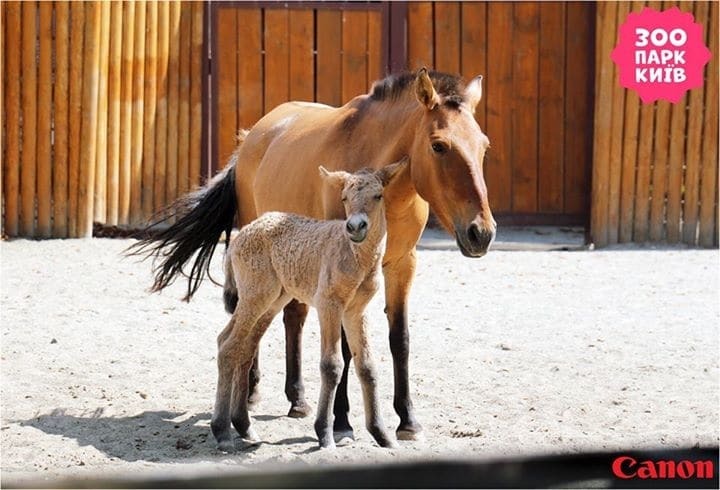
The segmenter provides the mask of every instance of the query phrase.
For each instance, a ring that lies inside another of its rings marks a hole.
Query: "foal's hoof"
[[[304,402],[292,404],[288,413],[288,417],[293,418],[304,418],[308,416],[312,413],[312,409],[308,404]]]
[[[422,441],[425,439],[422,427],[416,423],[414,424],[401,424],[396,431],[397,440],[410,441]]]
[[[334,440],[336,444],[340,445],[344,445],[349,444],[355,441],[354,432],[351,427],[350,429],[340,430],[334,430],[333,435]]]
[[[219,451],[227,453],[232,452],[235,450],[235,446],[233,441],[231,440],[226,440],[218,442],[217,447]]]
[[[261,440],[256,431],[250,426],[240,437],[243,444],[248,445],[253,445],[257,444],[261,442]]]

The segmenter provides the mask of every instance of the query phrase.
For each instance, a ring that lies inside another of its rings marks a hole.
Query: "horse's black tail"
[[[151,291],[159,291],[172,284],[179,274],[185,274],[188,278],[187,293],[184,300],[189,301],[209,271],[212,256],[223,232],[225,232],[227,247],[237,211],[237,202],[235,190],[235,172],[237,157],[237,150],[227,166],[204,187],[178,199],[161,212],[160,216],[143,230],[139,235],[141,239],[126,250],[126,255],[139,255],[153,259],[154,282]],[[186,274],[182,269],[195,256],[190,272]],[[163,229],[164,224],[174,218],[175,222]]]

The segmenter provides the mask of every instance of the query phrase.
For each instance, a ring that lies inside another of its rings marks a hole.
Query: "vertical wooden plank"
[[[106,220],[107,160],[108,85],[108,80],[110,37],[110,1],[101,3],[99,61],[98,99],[97,130],[94,190],[94,220],[103,224]]]
[[[595,147],[593,169],[592,208],[591,218],[592,228],[591,232],[593,241],[598,248],[608,244],[608,208],[610,169],[610,150],[612,115],[613,64],[609,56],[614,43],[614,37],[616,32],[617,4],[608,2],[598,4],[597,26],[598,34],[596,57],[598,65],[598,73],[596,85],[595,124]]]
[[[460,72],[467,82],[479,75],[484,75],[483,85],[487,85],[487,4],[479,2],[461,2],[461,49]],[[481,128],[486,129],[486,100],[484,96],[476,108],[475,117]]]
[[[21,117],[20,94],[20,76],[8,76],[4,84],[5,133],[3,186],[4,202],[4,232],[10,237],[19,235],[20,183],[20,125]],[[4,39],[5,72],[19,74],[21,67],[21,32],[19,28],[11,29],[6,26],[21,26],[21,2],[4,2],[5,12],[5,22]]]
[[[78,237],[78,208],[80,173],[80,150],[82,115],[83,75],[85,10],[83,2],[70,2],[71,24],[70,30],[69,73],[69,132],[68,155],[69,160],[68,179],[68,237]]]
[[[54,115],[54,146],[52,179],[53,191],[53,210],[52,237],[63,238],[67,236],[68,176],[68,131],[69,127],[68,112],[69,86],[69,6],[67,1],[55,2],[55,40],[54,44],[55,60],[55,83],[53,93]]]
[[[649,240],[655,242],[663,240],[665,224],[665,203],[667,186],[669,133],[670,133],[670,112],[671,104],[666,101],[657,101],[655,120],[654,153],[652,176],[652,185],[650,207]]]
[[[4,174],[5,150],[5,126],[6,126],[4,97],[5,89],[5,73],[6,65],[5,61],[6,57],[5,48],[5,27],[6,9],[4,4],[0,4],[0,134],[0,203],[4,203],[4,189],[3,178]],[[5,239],[5,227],[4,206],[0,206],[0,239]]]
[[[190,158],[189,179],[190,187],[200,185],[200,170],[202,163],[202,95],[204,74],[203,69],[203,59],[205,55],[203,48],[204,19],[203,4],[199,2],[192,2],[192,10],[191,63],[190,122]]]
[[[512,114],[513,93],[512,88],[512,46],[509,40],[513,35],[512,25],[512,14],[513,4],[509,2],[490,2],[488,6],[488,54],[486,83],[487,131],[491,146],[486,155],[485,176],[488,188],[491,207],[496,213],[506,213],[512,211],[512,175],[513,153]]]
[[[588,55],[588,46],[595,46],[595,4],[582,2],[568,2],[566,6],[566,66],[573,68],[566,70],[565,89],[565,151],[564,186],[564,213],[585,215],[590,212],[590,179],[593,163],[593,130],[594,126],[593,107],[595,100],[595,56]]]
[[[537,85],[538,69],[538,47],[539,9],[537,4],[529,3],[515,3],[514,8],[513,22],[515,26],[513,54],[513,88],[514,92],[513,121],[513,132],[516,137],[522,137],[524,144],[518,145],[514,153],[513,170],[513,197],[512,201],[513,211],[524,213],[537,212],[538,154],[537,126],[538,122],[538,89]]]
[[[382,16],[379,11],[372,11],[368,10],[368,46],[367,50],[368,54],[368,64],[367,71],[368,73],[367,86],[369,90],[375,81],[385,77],[385,68],[383,64],[383,29]]]
[[[140,223],[142,215],[142,173],[145,137],[145,99],[144,94],[146,39],[147,19],[147,6],[145,0],[135,1],[134,33],[132,71],[132,103],[131,126],[130,171],[129,222],[134,225]]]
[[[342,100],[344,104],[354,97],[366,93],[367,73],[367,11],[343,10],[342,57]]]
[[[689,101],[688,124],[686,151],[686,167],[684,183],[683,232],[683,242],[692,245],[697,244],[697,231],[699,204],[699,186],[703,117],[704,88],[698,88],[689,91]],[[695,21],[702,25],[707,25],[708,7],[708,2],[696,2],[695,7]]]
[[[178,159],[177,182],[177,195],[184,195],[189,189],[190,125],[190,91],[191,81],[190,77],[191,49],[191,3],[182,1],[181,8],[179,34],[180,45],[179,50],[179,101],[178,132]]]
[[[219,6],[217,18],[217,63],[215,63],[214,70],[217,74],[217,124],[218,154],[216,158],[214,171],[224,167],[235,147],[237,127],[237,82],[238,43],[237,34],[238,27],[236,13],[236,8]]]
[[[289,71],[290,79],[289,96],[290,100],[314,101],[314,55],[313,51],[314,37],[314,12],[309,9],[290,9],[289,14],[289,31],[290,40],[289,47]]]
[[[237,39],[240,61],[237,66],[238,128],[250,129],[263,115],[263,67],[262,28],[262,9],[238,9],[238,34]],[[311,78],[309,92],[310,98],[305,100],[314,100],[313,78]],[[311,74],[314,68],[309,67]],[[310,64],[314,63],[311,56]],[[309,49],[312,51],[312,44]],[[310,27],[312,30],[312,20]],[[304,76],[308,76],[307,71]]]
[[[434,47],[434,27],[433,2],[409,2],[408,9],[408,65],[410,69],[416,70],[422,67],[426,67],[431,68],[435,66]]]
[[[705,25],[703,30],[709,38],[709,50],[714,54],[706,67],[705,110],[703,128],[703,150],[701,166],[700,212],[699,227],[699,246],[710,247],[717,243],[718,183],[718,44],[718,6],[717,2],[711,2],[709,9],[708,21]]]
[[[266,113],[289,99],[289,65],[288,61],[289,51],[288,11],[284,9],[265,9],[265,30],[264,34],[265,56],[264,113]]]
[[[36,17],[38,6],[34,0],[22,3],[22,78],[22,147],[21,188],[21,235],[30,237],[35,235],[35,211],[37,144],[37,77],[36,54],[36,40],[37,34]]]
[[[142,176],[142,219],[148,220],[153,213],[154,172],[156,164],[155,158],[156,140],[157,93],[158,81],[157,77],[158,37],[158,3],[152,0],[147,3],[146,22],[145,62],[144,85],[144,120],[143,143]]]
[[[341,67],[341,43],[338,41],[342,39],[342,16],[340,11],[325,10],[319,9],[316,14],[317,18],[316,49],[316,101],[338,107],[342,102]]]
[[[179,83],[180,75],[179,71],[180,43],[180,0],[171,0],[170,4],[169,31],[168,89],[167,122],[167,163],[166,170],[165,199],[168,204],[174,201],[177,196],[178,170],[178,150],[179,94]]]
[[[133,128],[132,124],[133,110],[133,89],[135,62],[134,54],[135,50],[135,2],[123,2],[121,73],[121,92],[119,146],[119,161],[117,203],[117,221],[121,224],[130,224],[130,206],[132,178]]]
[[[168,64],[169,58],[170,24],[169,1],[161,0],[158,6],[158,44],[157,67],[157,108],[155,124],[155,158],[153,204],[153,211],[157,212],[165,206],[166,198],[167,160],[168,96]]]
[[[86,2],[85,7],[85,25],[84,48],[83,87],[81,136],[80,175],[78,194],[78,212],[77,237],[92,237],[95,174],[97,157],[98,109],[100,82],[101,31],[102,15],[103,8],[99,2]]]
[[[460,6],[459,2],[435,2],[434,18],[435,16],[435,68],[439,71],[454,74],[459,74],[460,70]]]
[[[638,130],[640,106],[640,100],[636,91],[627,91],[625,95],[623,143],[621,187],[620,192],[619,226],[618,239],[620,243],[632,242],[633,233],[633,221],[636,171],[638,140]]]
[[[106,223],[110,225],[117,225],[119,212],[120,135],[121,113],[121,76],[123,31],[122,27],[123,19],[123,7],[122,2],[113,2],[111,5],[110,38],[108,76],[108,137],[107,158]]]
[[[562,213],[564,205],[563,200],[564,164],[565,160],[564,149],[564,127],[565,115],[564,111],[565,87],[565,5],[560,2],[543,3],[540,9],[540,26],[538,116],[539,143],[538,148],[538,212]]]
[[[52,88],[53,84],[52,69],[52,29],[53,5],[49,2],[39,2],[39,41],[37,102],[39,109],[37,113],[37,221],[36,236],[43,238],[50,237],[51,233],[52,175],[52,142],[51,125],[52,109]]]
[[[626,90],[619,84],[619,71],[616,65],[612,62],[613,73],[612,100],[611,98],[612,110],[610,133],[610,150],[608,195],[608,207],[607,236],[608,244],[618,243],[619,231],[620,197],[621,192],[622,170],[623,134],[625,97]],[[622,23],[629,13],[629,2],[619,2],[617,6],[617,19],[614,32],[618,33],[618,26]]]

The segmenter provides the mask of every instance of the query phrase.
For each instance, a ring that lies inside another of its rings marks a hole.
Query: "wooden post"
[[[144,129],[143,148],[144,152],[142,174],[142,219],[148,219],[153,213],[153,201],[156,134],[157,84],[158,25],[158,5],[156,1],[149,1],[147,5],[146,28],[146,43],[144,85]]]
[[[134,57],[135,51],[134,45],[135,27],[135,2],[123,2],[122,41],[121,86],[121,104],[119,146],[118,208],[118,222],[122,224],[128,224],[130,216],[131,179],[132,132],[133,92]]]
[[[109,52],[110,42],[110,2],[102,1],[100,5],[100,44],[99,49],[98,110],[95,171],[94,190],[94,220],[103,224],[106,220],[107,159],[108,85]]]
[[[69,84],[68,76],[69,72],[69,6],[67,1],[55,2],[55,64],[54,109],[55,136],[53,162],[53,220],[52,235],[57,238],[67,237],[68,175],[68,131],[69,127],[68,112]]]
[[[107,174],[106,224],[113,225],[118,225],[118,208],[120,157],[121,83],[122,43],[123,4],[119,1],[111,3],[110,36],[108,79],[108,101]]]
[[[191,187],[200,185],[200,170],[203,156],[201,155],[202,139],[202,104],[203,72],[203,59],[205,55],[203,51],[203,24],[204,20],[203,3],[193,1],[192,5],[191,82],[190,122],[191,126],[190,135],[190,165],[189,174]]]
[[[178,150],[178,171],[177,190],[178,196],[188,192],[189,186],[190,118],[190,89],[191,83],[190,74],[191,52],[191,4],[182,1],[181,7],[180,34],[180,55],[179,107]]]
[[[19,234],[20,161],[20,76],[8,76],[6,80],[4,97],[5,121],[5,148],[4,159],[5,171],[3,177],[5,206],[4,231],[8,236],[15,236]],[[21,28],[12,29],[6,27],[4,49],[5,73],[20,73],[21,59]],[[8,2],[3,4],[6,16],[5,21],[5,26],[19,26],[21,21],[21,6],[19,2]]]
[[[22,121],[23,135],[22,142],[21,195],[21,235],[30,237],[35,235],[35,196],[36,184],[37,100],[36,41],[37,31],[36,27],[37,3],[29,1],[22,4],[22,75],[23,79],[22,88]]]
[[[135,9],[134,42],[132,104],[132,127],[130,155],[131,163],[131,177],[129,202],[129,222],[134,225],[140,221],[142,213],[142,160],[144,152],[144,76],[145,71],[146,7],[145,1],[133,2]]]
[[[38,133],[37,146],[37,221],[36,236],[43,238],[51,237],[52,174],[51,115],[53,83],[52,74],[52,30],[53,4],[49,2],[39,2],[39,54],[38,77],[38,108],[37,112],[38,122],[37,129]]]
[[[85,23],[84,55],[85,59],[83,73],[83,91],[80,172],[78,204],[78,210],[77,237],[92,237],[95,175],[97,155],[98,117],[98,103],[101,75],[100,70],[102,7],[99,2],[94,1],[83,4],[86,10]]]
[[[174,201],[177,197],[178,163],[178,128],[179,106],[178,102],[179,92],[179,79],[180,35],[180,9],[181,5],[178,0],[172,0],[170,4],[169,33],[168,89],[167,140],[167,146],[166,157],[167,161],[166,172],[165,195],[166,204]]]
[[[165,194],[167,159],[168,98],[168,69],[169,43],[169,4],[167,0],[161,0],[158,6],[158,39],[157,62],[157,106],[155,136],[155,157],[153,197],[152,213],[157,212],[165,205]]]
[[[68,188],[68,237],[78,237],[78,206],[79,200],[81,124],[83,119],[82,108],[83,80],[83,66],[84,52],[83,41],[85,21],[85,5],[81,2],[70,2],[71,21],[70,36],[70,64],[69,81],[70,85],[69,100],[69,138],[68,153],[69,159]]]

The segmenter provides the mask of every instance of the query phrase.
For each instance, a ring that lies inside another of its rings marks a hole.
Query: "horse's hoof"
[[[217,448],[219,451],[227,453],[232,452],[235,450],[235,446],[233,441],[231,440],[225,440],[217,443]]]
[[[396,434],[397,440],[408,441],[424,441],[424,434],[422,429],[419,425],[407,427],[408,426],[401,426],[396,430]]]
[[[288,413],[288,417],[293,418],[304,418],[309,416],[312,412],[311,407],[306,403],[301,403],[299,404],[293,404],[290,409]]]
[[[333,437],[335,442],[340,445],[345,445],[355,441],[354,432],[352,429],[347,429],[343,430],[338,430],[333,432]]]

